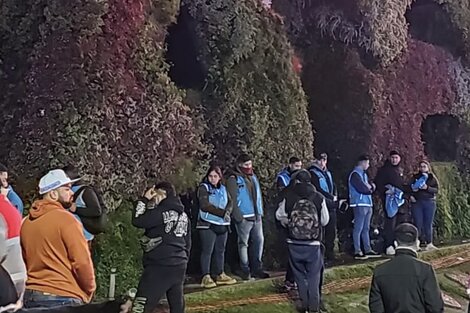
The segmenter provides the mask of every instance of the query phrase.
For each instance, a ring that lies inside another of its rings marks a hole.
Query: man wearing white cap
[[[28,275],[24,299],[25,307],[48,307],[68,305],[76,305],[89,302],[96,288],[93,265],[81,225],[67,209],[72,205],[73,193],[71,189],[72,184],[79,179],[73,180],[68,177],[63,170],[58,169],[51,171],[41,178],[39,185],[39,193],[43,198],[34,202],[28,216],[24,221],[21,230],[21,243]]]

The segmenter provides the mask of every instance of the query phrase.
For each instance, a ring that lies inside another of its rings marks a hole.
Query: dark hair
[[[357,161],[359,162],[363,161],[367,161],[371,159],[370,158],[368,155],[364,154],[365,155],[361,155],[358,159]]]
[[[389,156],[393,156],[396,155],[400,156],[400,153],[396,150],[392,150],[391,152],[390,150]]]
[[[70,179],[76,179],[80,178],[78,168],[76,167],[72,164],[65,165],[62,169]]]
[[[207,180],[210,173],[214,171],[215,172],[218,174],[221,180],[223,179],[223,176],[221,168],[217,165],[211,165],[208,170],[206,175],[205,178]]]
[[[418,238],[418,232],[417,228],[413,225],[409,223],[403,223],[396,227],[395,232],[395,237],[399,245],[408,246],[413,246],[417,240]]]
[[[0,163],[0,172],[8,172],[8,169],[4,164]]]
[[[295,182],[296,181],[303,183],[311,182],[311,176],[310,172],[304,169],[300,169],[302,170],[297,170],[292,173],[291,177],[291,181]]]
[[[294,156],[289,159],[289,164],[292,164],[297,163],[302,161],[297,157]]]
[[[242,154],[238,156],[237,160],[237,164],[242,164],[246,162],[250,161],[253,159],[246,153],[242,153]]]
[[[316,160],[328,160],[328,156],[327,153],[323,152],[319,154],[316,158]]]
[[[161,189],[166,191],[167,195],[176,196],[176,192],[175,188],[171,183],[164,181],[163,182],[159,182],[154,185],[155,189]]]

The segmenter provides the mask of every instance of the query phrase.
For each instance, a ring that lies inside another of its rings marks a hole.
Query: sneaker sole
[[[219,286],[228,285],[233,285],[237,283],[237,281],[235,280],[227,282],[217,282],[215,283]]]
[[[367,257],[356,257],[353,259],[358,260],[366,260],[369,258]]]
[[[371,255],[367,256],[367,258],[380,258],[383,256],[381,255]]]
[[[215,284],[213,285],[201,285],[202,288],[207,289],[211,289],[217,287],[217,285]]]

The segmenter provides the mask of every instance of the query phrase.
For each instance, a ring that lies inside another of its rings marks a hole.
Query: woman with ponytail
[[[436,196],[439,189],[439,185],[437,177],[432,173],[431,164],[427,161],[424,160],[419,163],[419,172],[413,176],[411,184],[412,194],[411,198],[412,206],[412,213],[415,224],[419,231],[420,239],[423,240],[426,245],[425,250],[433,250],[437,249],[433,244],[433,222],[436,210]]]

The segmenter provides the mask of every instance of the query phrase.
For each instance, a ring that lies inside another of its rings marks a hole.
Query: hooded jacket
[[[161,238],[161,242],[154,248],[150,251],[144,252],[143,259],[143,265],[186,266],[189,259],[191,244],[191,225],[188,216],[184,211],[184,207],[179,198],[174,195],[169,195],[164,199],[155,207],[149,207],[149,200],[143,198],[138,201],[133,213],[132,222],[134,226],[145,230],[145,236],[152,239]]]
[[[89,249],[80,224],[71,213],[65,210],[59,202],[44,199],[34,202],[28,216],[24,221],[21,230],[21,243],[26,265],[28,277],[26,288],[33,290],[50,293],[54,295],[80,299],[85,302],[89,302],[96,288],[94,271]]]

